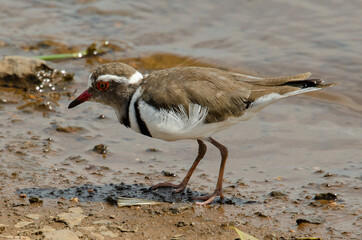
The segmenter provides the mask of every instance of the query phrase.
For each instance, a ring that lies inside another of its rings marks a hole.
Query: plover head
[[[122,100],[129,97],[134,91],[144,76],[132,67],[126,64],[117,62],[113,63],[104,64],[98,67],[91,73],[89,77],[87,90],[86,90],[73,101],[69,104],[68,108],[72,108],[86,101],[98,102],[117,108],[118,105],[121,104]]]

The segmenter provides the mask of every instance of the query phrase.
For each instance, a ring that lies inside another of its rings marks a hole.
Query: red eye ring
[[[109,86],[109,82],[100,81],[96,83],[98,84],[96,85],[99,90],[101,91],[105,91],[107,90]]]

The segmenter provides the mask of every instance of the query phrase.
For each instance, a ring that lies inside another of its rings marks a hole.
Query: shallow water
[[[340,84],[306,96],[292,98],[270,106],[250,121],[241,123],[216,135],[216,139],[228,146],[230,154],[226,169],[225,186],[235,185],[240,178],[248,186],[225,192],[246,198],[253,198],[263,201],[268,193],[275,189],[287,192],[290,199],[304,199],[301,206],[288,205],[289,212],[299,211],[305,214],[312,212],[305,197],[320,192],[335,192],[344,204],[343,211],[326,211],[318,208],[319,214],[328,216],[326,226],[333,226],[337,235],[344,231],[360,234],[361,221],[357,216],[361,214],[362,124],[362,89],[360,85],[362,77],[362,29],[360,11],[362,5],[360,1],[340,1],[336,0],[304,1],[273,0],[267,1],[228,1],[221,4],[217,1],[154,1],[150,2],[90,0],[40,2],[3,0],[0,12],[0,55],[15,55],[32,56],[51,53],[54,48],[35,47],[40,40],[52,40],[60,44],[81,49],[93,42],[108,40],[119,49],[94,60],[82,59],[56,62],[60,67],[76,73],[76,79],[69,91],[77,90],[76,95],[85,89],[88,74],[99,62],[121,60],[136,66],[143,72],[165,67],[202,64],[265,76],[287,75],[310,71],[317,77],[322,77],[328,82],[336,82]],[[87,103],[71,110],[67,110],[69,99],[63,97],[59,102],[59,107],[45,119],[42,113],[35,111],[28,113],[16,109],[16,104],[1,105],[0,162],[2,170],[7,172],[20,171],[23,179],[33,179],[35,174],[46,185],[91,183],[104,184],[123,181],[129,183],[142,182],[148,185],[169,179],[161,175],[161,171],[165,170],[177,173],[176,181],[181,180],[192,162],[197,150],[197,142],[185,141],[169,143],[144,137],[118,125],[112,109],[100,105]],[[209,151],[192,178],[190,188],[207,192],[212,190],[215,184],[219,162],[218,152],[210,146]],[[55,131],[55,123],[62,126],[83,126],[87,131],[68,134]],[[109,152],[104,158],[90,150],[98,143],[107,144]],[[48,170],[63,171],[68,181],[53,180]],[[49,153],[42,153],[44,142],[49,136],[54,139]],[[85,168],[92,165],[109,167],[99,175]],[[75,163],[66,158],[77,154],[86,160],[82,163]],[[24,155],[9,150],[9,144],[24,151]],[[274,206],[270,213],[277,215],[283,211]],[[160,152],[146,152],[146,148],[158,148]],[[24,142],[35,142],[35,146],[26,148]],[[285,230],[290,226],[288,222],[279,226]],[[22,187],[32,187],[30,182],[24,182]],[[96,118],[101,114],[105,115],[105,119]],[[31,139],[34,135],[39,136],[39,140]],[[320,169],[325,173],[314,173]],[[324,177],[329,172],[332,176]]]

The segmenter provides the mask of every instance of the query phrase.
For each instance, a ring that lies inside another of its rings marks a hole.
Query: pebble
[[[79,238],[76,233],[75,233],[71,231],[66,229],[61,229],[63,230],[58,230],[50,232],[44,232],[44,236],[45,236],[44,240],[65,240],[63,239],[70,240],[79,240]]]
[[[103,144],[99,144],[95,146],[94,147],[92,151],[97,153],[100,154],[106,154],[107,152],[107,146]]]
[[[176,235],[172,237],[171,236],[171,240],[183,240],[187,238],[183,235]]]
[[[30,197],[29,200],[29,202],[33,204],[33,203],[37,203],[42,204],[43,202],[43,200],[38,197]]]
[[[335,200],[337,199],[337,195],[333,193],[318,193],[320,194],[316,194],[314,198],[314,200]]]
[[[113,223],[112,221],[104,220],[100,220],[98,221],[94,221],[93,224],[108,225],[109,225]]]
[[[176,224],[174,225],[179,228],[183,227],[187,225],[185,222],[181,221]]]
[[[315,218],[301,218],[296,220],[297,225],[299,225],[303,223],[316,224],[318,225],[325,222],[325,219],[321,217],[317,217]]]
[[[92,232],[91,235],[95,240],[104,240],[104,238],[101,234]]]
[[[74,228],[73,227],[81,224],[81,222],[86,216],[82,214],[83,212],[83,210],[81,208],[77,207],[73,208],[69,208],[68,210],[68,213],[62,213],[57,215],[56,221],[66,223],[70,228]]]
[[[156,148],[148,148],[147,147],[146,152],[160,152],[160,150]]]
[[[164,171],[164,170],[160,173],[167,177],[176,177],[177,175],[178,174],[174,173],[166,171]]]
[[[281,192],[282,191],[273,191],[268,194],[273,197],[277,197],[286,196],[286,194]]]
[[[0,234],[4,231],[7,226],[8,225],[0,224]]]
[[[26,198],[28,196],[24,193],[22,194],[20,194],[19,197],[22,198]]]
[[[15,223],[15,228],[22,228],[27,226],[33,223],[34,222],[21,221],[19,222],[16,224]]]
[[[177,205],[176,203],[176,205],[170,208],[169,209],[170,212],[174,214],[178,214],[182,212],[186,211],[193,208],[193,206],[191,205],[187,205],[181,204]]]
[[[45,226],[40,230],[44,233],[47,232],[52,232],[56,230],[50,226]]]
[[[19,240],[32,240],[32,239],[26,236],[5,236],[1,235],[1,239],[7,239],[16,240],[14,239]]]
[[[75,197],[74,197],[69,200],[69,201],[73,203],[79,203],[79,198]]]
[[[322,177],[331,177],[335,175],[329,172],[328,172]]]
[[[118,237],[118,234],[113,233],[112,231],[101,231],[103,232],[99,232],[104,236],[115,238]]]
[[[36,214],[29,214],[25,216],[28,218],[34,220],[38,220],[40,217],[40,215]]]
[[[73,126],[68,126],[64,127],[60,126],[57,125],[56,127],[56,131],[66,133],[71,133],[86,132],[86,131],[83,127]]]
[[[89,226],[91,227],[80,227],[78,228],[89,232],[95,232],[96,230],[97,229],[93,226]]]

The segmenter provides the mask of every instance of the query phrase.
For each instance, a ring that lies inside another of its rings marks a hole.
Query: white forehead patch
[[[92,76],[92,73],[89,75],[87,88],[90,88],[92,84],[92,78],[91,80]]]
[[[140,72],[136,71],[129,79],[123,76],[119,76],[115,75],[107,74],[99,76],[96,80],[96,82],[101,81],[107,82],[112,81],[121,83],[126,84],[133,84],[139,82],[142,78],[143,80],[143,76]],[[91,87],[92,83],[92,74],[90,74],[88,81],[88,88]]]

